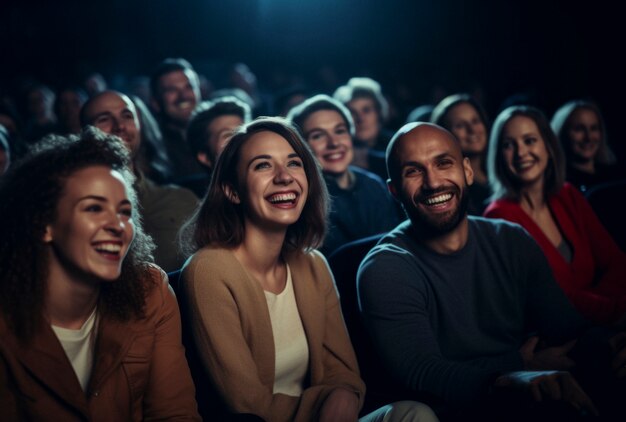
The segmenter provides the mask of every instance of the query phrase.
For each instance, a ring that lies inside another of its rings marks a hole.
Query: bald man
[[[183,223],[191,216],[199,202],[197,197],[190,190],[174,185],[159,186],[148,178],[135,166],[134,171],[137,177],[136,188],[143,218],[144,229],[153,239],[156,246],[154,253],[156,263],[167,272],[179,269],[185,261],[185,257],[180,254],[177,245],[177,234]],[[82,125],[91,124],[104,132],[116,135],[122,140],[130,152],[134,164],[138,157],[141,146],[141,129],[137,111],[135,106],[128,96],[116,91],[108,90],[95,95],[84,104],[80,114]]]
[[[500,420],[503,416],[491,405],[494,392],[522,391],[518,397],[547,401],[552,399],[566,401],[566,411],[596,413],[594,405],[567,370],[575,364],[568,354],[573,352],[574,339],[589,326],[575,310],[553,279],[550,269],[538,246],[521,227],[504,221],[467,216],[468,187],[473,181],[472,169],[452,134],[438,126],[426,123],[412,123],[403,127],[393,138],[387,150],[388,186],[393,196],[401,202],[409,218],[381,240],[369,253],[361,264],[358,275],[358,291],[362,315],[383,362],[395,377],[412,390],[438,399],[431,403],[442,417],[468,415],[477,410],[481,418]],[[536,348],[539,339],[551,347]],[[513,420],[509,413],[505,419]]]

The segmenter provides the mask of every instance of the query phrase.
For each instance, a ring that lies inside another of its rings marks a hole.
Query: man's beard
[[[456,186],[453,194],[459,197],[459,204],[455,209],[443,214],[431,214],[424,211],[410,202],[407,204],[403,202],[403,207],[418,234],[425,237],[430,238],[440,236],[448,233],[454,230],[461,222],[465,218],[469,204],[469,194],[468,187],[466,184],[461,191]],[[432,196],[444,192],[450,192],[450,188],[441,188],[439,189],[423,192],[420,197],[415,199],[415,203],[420,203],[422,197]]]

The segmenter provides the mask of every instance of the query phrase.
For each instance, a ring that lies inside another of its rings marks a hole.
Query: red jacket
[[[603,226],[582,194],[567,182],[560,191],[549,199],[549,206],[553,216],[563,235],[572,247],[573,254],[572,261],[568,263],[545,235],[541,229],[521,207],[518,203],[511,200],[503,199],[491,203],[487,208],[484,215],[491,218],[502,218],[519,224],[527,230],[540,246],[549,262],[556,280],[579,311],[587,318],[596,323],[607,324],[615,321],[626,313],[626,255],[619,248]]]
[[[29,420],[46,421],[119,421],[162,420],[199,420],[195,399],[195,391],[181,342],[180,317],[176,300],[163,274],[163,283],[151,289],[146,300],[146,318],[120,322],[104,318],[99,321],[98,332],[94,353],[94,366],[87,391],[83,392],[73,369],[59,341],[49,325],[45,325],[28,346],[19,342],[0,316],[0,420],[5,421]]]

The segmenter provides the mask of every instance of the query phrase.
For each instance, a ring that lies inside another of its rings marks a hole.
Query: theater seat
[[[329,265],[335,278],[340,297],[340,301],[344,318],[358,361],[362,377],[366,384],[367,390],[362,415],[372,411],[386,404],[400,400],[415,399],[415,393],[407,390],[388,376],[388,372],[383,367],[362,321],[359,310],[356,283],[356,277],[359,266],[364,257],[386,233],[382,233],[345,244],[332,253],[328,258]]]
[[[624,215],[624,207],[619,204],[626,195],[626,180],[621,180],[597,185],[584,192],[585,196],[598,217],[620,248],[626,252],[626,219]]]

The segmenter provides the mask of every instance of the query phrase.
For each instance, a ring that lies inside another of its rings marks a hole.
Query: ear
[[[206,152],[198,152],[196,156],[197,160],[203,165],[209,168],[212,168],[212,162]]]
[[[474,180],[474,174],[469,160],[466,156],[463,160],[463,167],[467,184],[469,186],[473,184]]]
[[[43,242],[46,243],[51,243],[53,239],[52,233],[52,229],[50,225],[47,225],[43,236]]]
[[[225,194],[230,201],[235,204],[240,204],[241,202],[240,198],[239,198],[238,194],[230,184],[224,184],[223,183],[222,188]]]
[[[391,179],[387,179],[387,182],[386,180],[388,190],[394,199],[395,197],[396,201],[398,199],[397,195],[397,191],[396,188]]]

